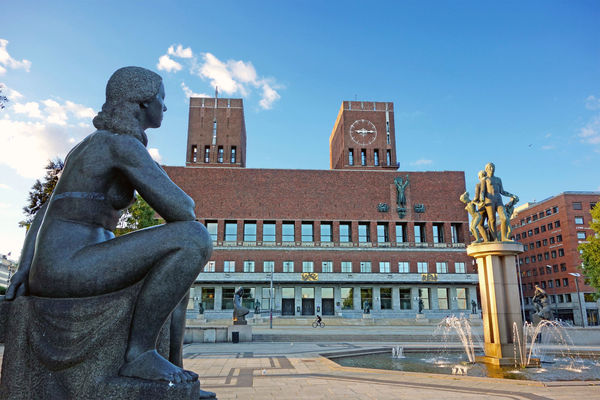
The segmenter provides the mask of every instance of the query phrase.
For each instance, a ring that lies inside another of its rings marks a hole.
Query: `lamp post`
[[[271,272],[270,289],[270,300],[269,304],[270,322],[270,329],[272,329],[273,315],[273,303],[274,299],[273,288],[273,283],[274,271]]]
[[[585,327],[584,317],[583,316],[583,312],[582,308],[581,301],[580,291],[578,283],[578,278],[582,275],[578,273],[568,273],[571,275],[575,277],[575,281],[576,285],[577,295],[579,306],[582,323],[582,327]]]
[[[524,307],[525,309],[525,300],[523,291],[523,287],[521,274],[520,261],[519,257],[517,256],[516,262],[518,270],[518,274],[520,291],[520,296],[521,296],[520,300],[523,322],[527,321],[526,320],[525,313]]]

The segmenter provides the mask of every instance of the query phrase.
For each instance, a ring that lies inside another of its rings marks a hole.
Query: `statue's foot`
[[[473,243],[482,243],[483,241],[483,239],[478,239]]]
[[[150,350],[142,353],[133,360],[122,365],[119,372],[121,376],[158,381],[164,381],[176,383],[192,382],[198,380],[198,375],[191,371],[188,371],[174,365],[161,356],[156,350]]]
[[[200,389],[198,399],[216,399],[216,393],[208,391],[205,391]]]

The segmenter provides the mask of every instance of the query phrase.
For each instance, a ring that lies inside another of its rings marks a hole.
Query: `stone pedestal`
[[[239,342],[252,342],[252,325],[233,325],[228,327],[227,332],[227,341],[232,343],[232,332],[239,332]]]
[[[500,365],[513,364],[515,351],[513,339],[513,327],[515,323],[520,332],[523,325],[520,302],[520,293],[517,274],[516,255],[523,252],[523,247],[520,243],[510,242],[485,242],[467,246],[467,254],[475,258],[477,262],[484,332],[484,357],[478,357],[477,361]]]

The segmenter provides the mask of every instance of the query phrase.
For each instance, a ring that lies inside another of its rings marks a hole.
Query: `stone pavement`
[[[600,382],[553,382],[549,383],[405,372],[342,367],[327,358],[321,357],[319,353],[341,351],[349,351],[395,345],[391,343],[241,343],[189,344],[184,349],[185,367],[199,373],[202,388],[216,392],[219,399],[325,399],[329,400],[340,399],[462,399],[529,399],[533,400],[554,399],[600,399]],[[431,342],[413,345],[431,347]]]

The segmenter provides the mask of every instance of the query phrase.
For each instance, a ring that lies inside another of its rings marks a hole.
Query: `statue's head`
[[[470,203],[469,192],[464,192],[460,197],[460,201],[464,203]]]
[[[478,173],[478,177],[480,180],[487,176],[486,171],[482,170],[481,169]]]
[[[494,163],[490,162],[491,163],[486,164],[485,169],[485,173],[486,171],[487,176],[493,176],[495,171],[495,167]]]
[[[145,68],[131,66],[118,69],[110,78],[106,87],[106,100],[100,113],[94,118],[93,123],[96,128],[122,134],[130,134],[140,139],[146,145],[147,139],[144,131],[145,127],[141,127],[141,120],[148,118],[144,115],[152,111],[154,115],[150,116],[154,119],[153,125],[147,127],[159,127],[162,120],[162,111],[167,109],[162,105],[160,113],[156,110],[148,110],[158,101],[158,97],[164,96],[164,90],[161,76]],[[153,108],[158,109],[158,105]]]

